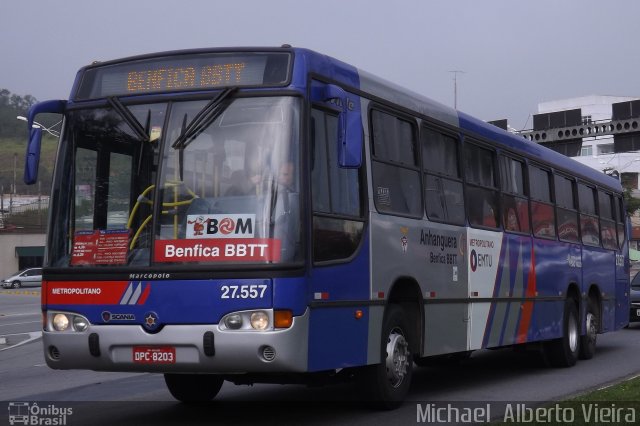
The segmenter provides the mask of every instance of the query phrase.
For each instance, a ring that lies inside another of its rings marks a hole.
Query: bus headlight
[[[224,323],[227,328],[232,330],[236,330],[241,328],[243,324],[242,316],[239,314],[232,314],[227,316],[226,316],[224,320]]]
[[[64,312],[49,312],[46,314],[47,322],[45,329],[49,331],[62,332],[84,332],[90,327],[90,323],[86,317],[76,314]]]
[[[269,309],[261,309],[255,310],[233,312],[229,313],[222,318],[221,319],[218,326],[221,331],[235,331],[248,332],[255,331],[266,331],[273,330],[273,326],[274,322],[273,317],[273,310]]]
[[[73,321],[73,326],[74,330],[80,332],[84,332],[88,327],[88,322],[84,317],[78,316],[74,316]]]
[[[66,331],[69,327],[70,323],[69,319],[67,315],[62,313],[59,313],[54,315],[52,323],[53,327],[55,331]]]
[[[269,325],[269,317],[265,312],[261,311],[251,313],[250,322],[252,327],[257,330],[266,330]]]

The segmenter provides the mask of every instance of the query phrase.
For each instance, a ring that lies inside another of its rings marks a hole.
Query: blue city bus
[[[44,355],[50,368],[163,373],[170,393],[182,402],[214,399],[224,383],[297,383],[319,379],[352,379],[363,386],[368,399],[387,409],[398,406],[407,394],[414,368],[443,357],[463,359],[477,349],[521,346],[540,347],[551,365],[568,367],[595,354],[597,335],[624,327],[628,323],[629,273],[628,248],[622,189],[619,181],[541,146],[383,80],[343,62],[309,50],[286,45],[279,48],[223,48],[165,52],[91,64],[79,70],[69,99],[34,104],[27,117],[30,133],[25,166],[25,183],[36,183],[42,129],[32,126],[38,113],[58,113],[64,116],[53,180],[42,297]]]

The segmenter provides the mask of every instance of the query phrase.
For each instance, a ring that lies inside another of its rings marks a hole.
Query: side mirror
[[[348,93],[340,87],[332,84],[327,84],[316,88],[311,92],[316,94],[315,99],[324,102],[331,102],[339,109],[337,143],[339,166],[343,168],[359,168],[362,163],[362,149],[363,133],[361,121],[361,116],[360,101],[358,96]]]
[[[25,166],[23,179],[26,184],[30,185],[36,183],[37,179],[39,164],[40,153],[41,149],[42,131],[41,127],[31,127],[30,132],[25,159]]]
[[[60,100],[52,100],[39,103],[34,105],[29,109],[27,117],[27,124],[29,131],[29,138],[25,158],[24,182],[29,186],[37,182],[38,170],[41,147],[42,134],[42,130],[39,126],[34,126],[36,115],[43,113],[50,113],[63,114],[66,108],[66,101]]]

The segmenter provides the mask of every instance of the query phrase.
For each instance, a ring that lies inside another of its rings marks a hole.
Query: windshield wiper
[[[183,130],[176,140],[172,145],[172,148],[182,150],[217,118],[226,108],[222,106],[223,102],[231,96],[234,92],[238,90],[238,87],[229,87],[221,92],[198,112],[193,119]]]
[[[148,142],[150,139],[148,134],[142,126],[129,109],[125,107],[117,97],[113,96],[114,97],[108,97],[107,100],[112,107],[121,117],[129,126],[134,132],[139,139],[144,142]]]

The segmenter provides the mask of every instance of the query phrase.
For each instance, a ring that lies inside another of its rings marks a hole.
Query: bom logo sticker
[[[186,238],[254,238],[254,233],[255,215],[249,214],[245,215],[189,215],[187,219],[187,227]]]

